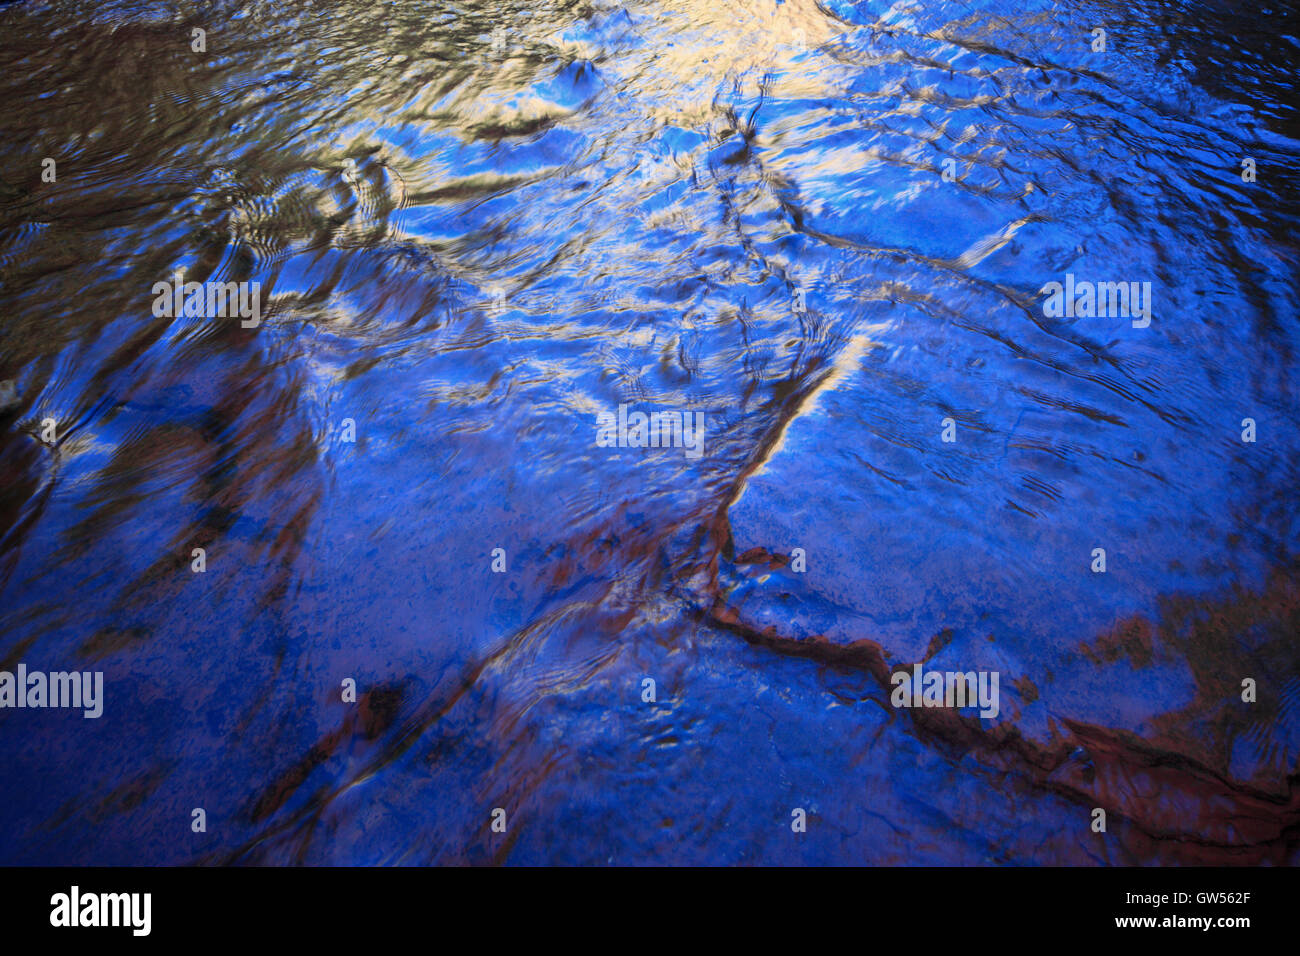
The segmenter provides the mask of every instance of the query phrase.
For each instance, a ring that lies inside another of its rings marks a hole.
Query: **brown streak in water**
[[[1231,779],[1189,756],[1154,745],[1131,733],[1067,719],[1061,721],[1069,733],[1047,745],[1025,738],[1019,729],[1006,724],[985,728],[978,719],[947,708],[908,708],[918,736],[959,752],[979,752],[987,765],[1021,774],[1031,787],[1052,792],[1081,805],[1080,826],[1086,825],[1091,807],[1106,808],[1109,821],[1122,820],[1130,826],[1123,832],[1124,849],[1141,859],[1160,858],[1162,862],[1195,865],[1288,864],[1300,836],[1300,774],[1285,777],[1285,794],[1273,793]],[[803,658],[842,672],[867,673],[888,693],[892,672],[911,669],[911,664],[889,667],[880,644],[867,638],[840,645],[819,636],[802,640],[781,637],[774,625],[760,630],[744,622],[738,610],[718,596],[710,607],[696,609],[699,616],[757,646],[784,656]],[[1194,827],[1180,826],[1181,810],[1190,801],[1202,814]],[[1205,835],[1210,828],[1241,834],[1239,841]],[[1071,756],[1081,749],[1088,754],[1090,767],[1082,767]],[[1187,801],[1170,800],[1170,793],[1186,795]],[[1158,799],[1133,795],[1159,793]]]

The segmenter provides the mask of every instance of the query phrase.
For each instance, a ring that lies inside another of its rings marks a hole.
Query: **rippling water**
[[[1300,586],[1296,409],[1300,199],[1297,11],[1217,2],[492,2],[272,3],[17,2],[0,7],[0,378],[14,383],[0,401],[0,669],[103,671],[103,717],[56,709],[0,711],[0,863],[1300,863]],[[914,665],[1001,673],[1000,714],[891,707],[891,672]],[[189,281],[260,282],[262,322],[154,314],[152,286],[181,270]],[[598,446],[597,416],[619,407],[704,414],[703,451]],[[1151,318],[1047,316],[1041,288],[1064,278],[1150,283]]]

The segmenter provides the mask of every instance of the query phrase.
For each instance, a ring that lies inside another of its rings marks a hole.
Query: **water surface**
[[[451,863],[1292,864],[1300,851],[1300,601],[1296,403],[1300,205],[1296,11],[1218,2],[484,2],[17,3],[0,7],[0,377],[15,384],[0,430],[0,669],[102,670],[105,711],[0,710],[0,863]],[[1001,673],[999,716],[890,706],[890,670],[914,665]],[[705,414],[704,452],[597,446],[596,416],[619,407]],[[180,270],[192,281],[260,282],[263,320],[154,315],[152,287]],[[1045,316],[1041,288],[1066,278],[1151,284],[1152,318]]]

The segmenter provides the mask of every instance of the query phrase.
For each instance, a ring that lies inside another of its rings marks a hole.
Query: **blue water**
[[[1300,272],[1300,11],[1223,2],[494,2],[119,2],[0,6],[0,381],[0,645],[0,670],[103,672],[103,716],[67,709],[0,709],[0,863],[515,864],[1293,864],[1300,861],[1300,433],[1296,432]],[[999,714],[893,706],[891,671],[926,668],[1001,674]],[[180,270],[191,281],[260,283],[262,321],[154,314],[154,285]],[[598,445],[597,417],[619,409],[704,414],[703,450]],[[1150,315],[1047,315],[1044,286],[1077,281],[1149,284]]]

